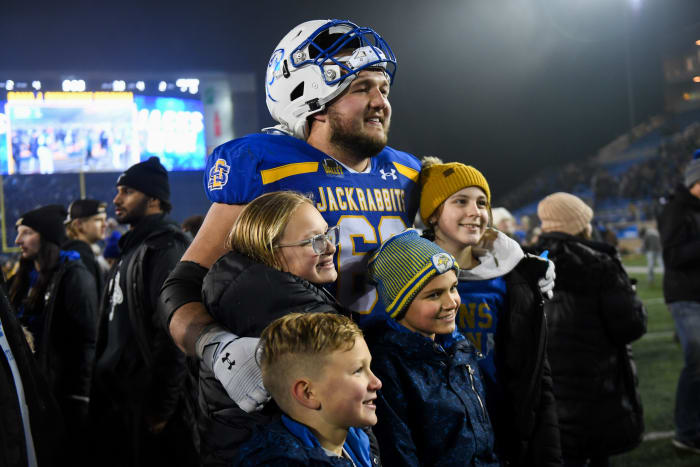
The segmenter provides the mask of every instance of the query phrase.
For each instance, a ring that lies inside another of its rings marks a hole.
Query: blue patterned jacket
[[[385,320],[366,330],[366,339],[373,357],[372,370],[383,382],[377,403],[378,422],[373,430],[379,442],[382,464],[389,466],[500,466],[494,451],[494,435],[484,403],[484,391],[473,347],[464,337],[457,333],[452,336],[438,336],[436,342],[405,328],[392,320]]]

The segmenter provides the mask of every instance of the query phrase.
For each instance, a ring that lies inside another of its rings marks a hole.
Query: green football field
[[[645,413],[646,439],[636,450],[612,458],[612,466],[652,466],[656,467],[675,466],[700,466],[700,455],[679,455],[671,444],[671,438],[674,428],[673,415],[676,385],[683,363],[681,348],[674,338],[674,325],[663,299],[660,273],[656,277],[653,285],[648,285],[645,273],[633,273],[629,275],[638,279],[638,293],[644,302],[649,314],[648,333],[632,345],[638,372],[640,390]],[[642,266],[633,260],[625,264]]]

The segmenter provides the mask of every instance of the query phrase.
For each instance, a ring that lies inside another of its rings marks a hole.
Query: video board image
[[[121,171],[138,162],[157,155],[168,170],[195,170],[204,168],[206,147],[204,138],[203,105],[198,99],[136,95],[130,92],[8,92],[5,101],[0,101],[0,174],[46,174],[68,172],[88,172]]]

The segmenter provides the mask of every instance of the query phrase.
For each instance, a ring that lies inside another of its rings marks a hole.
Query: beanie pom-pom
[[[421,165],[422,169],[425,169],[437,164],[443,164],[444,162],[440,158],[433,156],[426,156],[421,159]]]
[[[433,156],[426,156],[421,159],[421,170],[419,183],[422,188],[425,184],[427,179],[427,175],[430,168],[434,166],[443,164],[443,162],[440,158]]]

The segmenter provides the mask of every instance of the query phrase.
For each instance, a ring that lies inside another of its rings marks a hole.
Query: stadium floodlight
[[[5,85],[5,89],[8,91],[12,91],[14,88],[14,84],[15,84],[13,80],[6,80]]]
[[[120,92],[125,91],[126,87],[126,82],[122,80],[114,80],[112,83],[112,87],[113,91]]]
[[[196,94],[198,92],[199,80],[194,78],[181,78],[176,80],[176,86],[180,88],[180,91],[184,93],[188,91],[192,94]]]
[[[167,90],[167,83],[164,81],[160,81],[159,85],[158,86],[158,90],[161,92],[163,92]]]
[[[38,91],[39,90],[41,89],[41,82],[37,80],[33,80],[35,81],[32,81],[32,88]]]
[[[62,90],[65,92],[81,92],[85,91],[86,85],[85,80],[65,79],[62,83]]]
[[[138,81],[137,80],[136,85],[137,90],[142,91],[146,90],[145,89],[145,85],[144,81]]]

